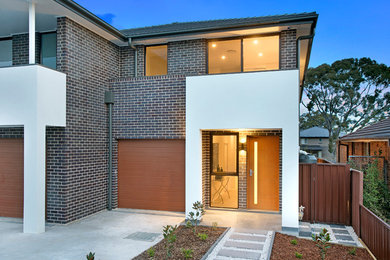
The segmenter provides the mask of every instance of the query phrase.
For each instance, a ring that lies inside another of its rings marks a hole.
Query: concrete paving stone
[[[311,230],[315,233],[319,233],[322,232],[322,228],[314,228]]]
[[[345,229],[346,228],[345,225],[330,224],[329,226],[332,228],[338,228]]]
[[[312,232],[310,231],[301,231],[300,229],[299,234],[299,236],[304,237],[311,237],[312,236]]]
[[[357,244],[353,242],[349,242],[341,241],[340,244],[351,246],[353,246],[357,247]]]
[[[230,239],[237,240],[253,241],[258,242],[265,242],[266,238],[267,237],[259,236],[249,235],[237,234],[235,233],[230,236]]]
[[[235,250],[222,248],[218,253],[218,256],[222,256],[234,258],[249,259],[260,259],[261,255],[261,253],[247,251],[239,250]]]
[[[352,237],[348,235],[335,235],[336,239],[338,240],[353,241],[354,241]]]
[[[266,236],[268,233],[268,231],[264,230],[259,230],[243,229],[235,229],[235,233],[243,233],[250,234],[261,235]]]
[[[153,242],[160,234],[160,233],[142,232],[135,232],[125,237],[125,239],[129,239],[141,241],[146,241]]]
[[[349,234],[348,230],[344,229],[332,229],[333,233],[338,234],[344,234],[349,235]]]
[[[264,244],[256,243],[242,242],[229,240],[225,242],[224,246],[227,247],[232,247],[244,249],[259,250],[263,250]]]

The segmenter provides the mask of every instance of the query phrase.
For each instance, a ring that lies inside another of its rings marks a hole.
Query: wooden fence
[[[351,190],[350,177],[350,170],[348,165],[344,164],[300,164],[299,177],[300,188],[299,199],[299,204],[305,207],[303,220],[306,221],[338,224],[351,225],[351,219],[350,194]]]
[[[368,247],[378,260],[390,260],[390,226],[365,207],[363,205],[363,173],[356,170],[350,170],[348,165],[342,164],[300,164],[299,169],[299,203],[305,207],[304,221],[342,224],[347,225],[352,225],[356,233]]]

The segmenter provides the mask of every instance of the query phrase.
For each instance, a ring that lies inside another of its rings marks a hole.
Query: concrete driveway
[[[174,225],[178,224],[184,220],[184,213],[179,213],[152,211],[132,210],[117,209],[112,211],[104,211],[97,214],[67,225],[48,225],[46,228],[46,233],[38,234],[26,234],[22,233],[22,223],[20,219],[0,218],[0,260],[7,260],[27,259],[32,260],[86,260],[86,254],[91,251],[96,253],[95,260],[114,260],[131,259],[154,244],[162,238],[162,227],[167,224]],[[145,232],[160,233],[160,235],[152,242],[134,240],[125,238],[135,232]]]

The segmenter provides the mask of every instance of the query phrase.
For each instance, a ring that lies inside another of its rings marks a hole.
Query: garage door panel
[[[7,217],[23,217],[23,163],[23,139],[0,139],[0,216]]]
[[[178,211],[184,211],[185,195],[185,185],[184,181],[185,175],[184,157],[185,147],[184,140],[120,140],[118,146],[118,206],[122,208],[131,208],[161,210]]]

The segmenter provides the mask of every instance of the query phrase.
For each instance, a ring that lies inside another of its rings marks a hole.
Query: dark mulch
[[[301,239],[296,237],[278,233],[276,233],[274,242],[272,250],[271,260],[283,260],[296,259],[295,252],[302,254],[302,259],[311,259],[315,260],[317,259],[321,260],[320,249],[316,246],[314,241],[306,239]],[[336,259],[346,259],[350,260],[365,259],[372,259],[372,258],[366,249],[360,248],[356,248],[356,255],[349,254],[349,252],[353,247],[336,244],[331,244],[331,248],[328,249],[325,259],[331,260]],[[290,244],[293,239],[297,240],[297,245]]]
[[[182,249],[193,249],[193,260],[201,259],[203,256],[214,243],[222,234],[226,229],[224,228],[217,228],[214,230],[210,227],[198,226],[196,233],[205,233],[209,236],[206,241],[202,241],[198,237],[194,235],[192,229],[184,226],[180,226],[175,232],[177,238],[174,244],[174,248],[172,252],[172,257],[169,259],[184,259]],[[157,244],[153,247],[155,250],[155,254],[154,259],[166,259],[166,243],[164,239]],[[146,251],[145,251],[133,259],[137,260],[149,259],[148,255]]]

